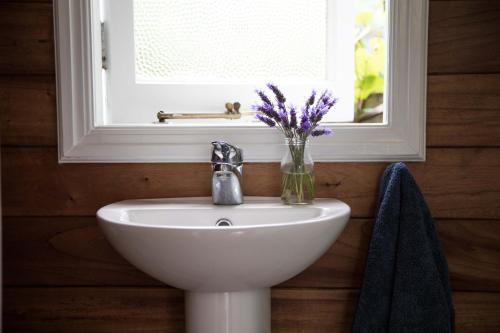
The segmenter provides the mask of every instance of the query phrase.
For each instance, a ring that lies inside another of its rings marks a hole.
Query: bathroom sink
[[[245,197],[244,204],[233,206],[213,206],[211,197],[199,198],[152,199],[122,201],[101,208],[96,214],[105,235],[118,252],[134,265],[151,276],[169,285],[186,290],[186,328],[189,333],[235,332],[242,333],[270,333],[270,305],[269,288],[300,273],[320,257],[334,242],[344,228],[349,218],[350,208],[343,202],[332,199],[316,199],[313,205],[284,206],[279,198]]]

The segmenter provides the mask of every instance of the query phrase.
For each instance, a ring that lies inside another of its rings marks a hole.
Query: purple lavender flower
[[[314,105],[315,100],[316,92],[317,91],[313,90],[310,97],[308,98],[304,107],[302,111],[304,113],[307,115],[309,114],[309,110],[312,105]]]
[[[299,129],[296,131],[301,135],[303,135],[309,132],[312,126],[310,121],[306,114],[302,114],[301,119],[301,123]]]
[[[310,120],[312,123],[316,122],[316,119],[318,111],[322,108],[322,100],[324,96],[325,92],[317,99],[316,105],[311,107],[309,113],[308,111],[308,116]]]
[[[337,100],[337,99],[333,98],[333,97],[330,91],[326,90],[322,93],[322,94],[320,98],[319,98],[315,107],[314,107],[312,113],[311,111],[310,119],[312,123],[317,123],[322,120],[323,116],[336,104]]]
[[[277,86],[271,83],[268,83],[267,86],[274,94],[276,98],[277,104],[278,107],[280,111],[281,123],[284,129],[290,129],[290,123],[285,105],[286,99],[282,92],[281,92]]]
[[[261,114],[257,114],[256,117],[256,118],[270,127],[274,127],[276,126],[276,122],[272,119],[265,116]]]
[[[290,110],[290,127],[294,129],[298,128],[297,127],[297,119],[296,108],[292,105],[291,104],[289,108]]]
[[[332,130],[329,128],[323,127],[319,127],[317,128],[311,132],[311,135],[314,137],[325,135],[329,135],[332,134]]]
[[[321,121],[323,117],[329,110],[329,108],[324,106],[321,108],[316,110],[316,112],[314,117],[312,120],[313,123],[317,123]]]
[[[279,103],[284,104],[286,101],[286,99],[282,92],[281,92],[277,86],[271,83],[268,83],[267,86],[274,94],[275,95],[278,102]]]
[[[315,100],[316,92],[315,90],[312,90],[311,96],[309,98],[307,102],[307,104],[311,106],[312,105],[313,105]]]
[[[287,114],[283,111],[281,111],[280,113],[279,111],[280,122],[283,127],[283,128],[288,129],[290,128],[290,122],[289,122]]]
[[[271,105],[267,104],[263,104],[262,106],[257,105],[252,107],[254,110],[262,112],[263,114],[269,118],[270,118],[277,122],[281,122],[281,118],[280,114],[276,111],[274,109]]]
[[[256,90],[256,92],[259,96],[262,101],[266,104],[273,106],[273,104],[269,98],[267,96],[262,90]]]
[[[321,104],[323,100],[330,92],[328,90],[324,90],[320,97],[318,98],[317,102],[317,106]]]
[[[275,96],[276,103],[274,104],[268,96],[261,90],[255,90],[263,103],[252,107],[258,112],[256,118],[270,127],[278,127],[284,133],[287,138],[293,138],[305,140],[309,135],[318,136],[332,134],[329,128],[318,127],[318,124],[323,118],[337,102],[330,91],[326,90],[317,98],[316,91],[312,91],[310,96],[305,102],[301,110],[300,117],[297,113],[297,108],[290,104],[287,109],[285,105],[286,99],[284,95],[276,85],[269,83],[267,86]],[[300,124],[297,123],[300,118]]]

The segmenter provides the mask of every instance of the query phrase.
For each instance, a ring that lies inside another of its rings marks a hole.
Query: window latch
[[[167,120],[180,119],[239,119],[242,117],[242,113],[240,113],[241,103],[237,102],[231,103],[229,102],[225,104],[226,112],[222,113],[166,113],[163,111],[159,111],[157,114],[157,118],[160,123],[164,123],[166,119]]]
[[[164,123],[166,120],[183,119],[240,119],[242,115],[239,113],[181,113],[166,113],[160,110],[157,114],[157,118],[160,123]]]

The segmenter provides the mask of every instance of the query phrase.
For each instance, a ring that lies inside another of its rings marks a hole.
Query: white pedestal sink
[[[115,203],[102,208],[96,213],[106,236],[118,252],[134,265],[151,276],[169,285],[186,290],[186,332],[191,333],[270,333],[270,287],[291,278],[304,270],[320,257],[334,242],[344,228],[350,216],[350,208],[345,203],[332,199],[316,199],[313,205],[295,206],[284,206],[279,198],[246,197],[244,204],[236,206],[214,206],[210,197],[204,198],[189,198],[132,200]]]

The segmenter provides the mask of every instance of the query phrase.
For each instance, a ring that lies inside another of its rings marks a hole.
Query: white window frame
[[[60,163],[87,162],[204,162],[209,160],[210,141],[223,139],[240,146],[244,151],[245,162],[272,162],[281,160],[283,137],[278,131],[255,124],[242,124],[218,126],[207,124],[188,125],[184,124],[165,125],[151,124],[116,125],[97,125],[102,118],[104,108],[101,51],[101,36],[99,16],[99,2],[95,0],[55,0],[54,9],[59,147],[59,159]],[[334,136],[311,139],[311,149],[314,160],[323,162],[344,161],[425,161],[425,142],[427,59],[427,36],[428,0],[391,0],[389,8],[389,43],[385,93],[386,120],[385,124],[362,124],[328,123],[334,131]]]

